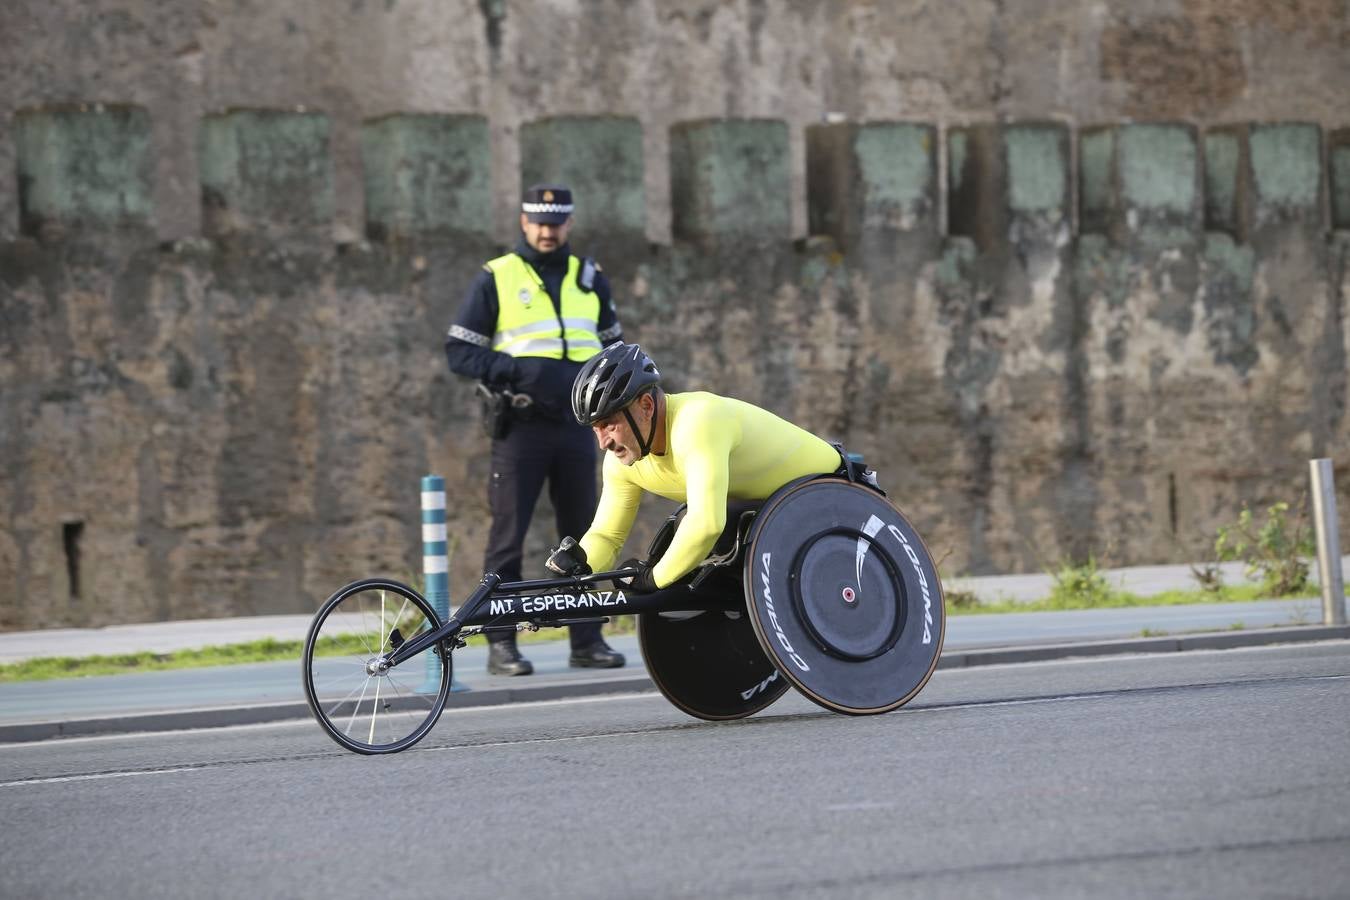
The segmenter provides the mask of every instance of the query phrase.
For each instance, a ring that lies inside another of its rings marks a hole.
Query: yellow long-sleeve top
[[[775,490],[798,477],[834,472],[842,462],[837,451],[822,439],[769,412],[745,402],[705,392],[666,394],[667,443],[664,454],[650,453],[629,468],[607,453],[603,463],[603,489],[595,518],[580,542],[594,571],[612,568],[634,521],[643,490],[686,504],[688,508],[667,550],[652,571],[657,587],[666,587],[694,569],[708,555],[725,526],[728,499],[753,500],[768,498]]]

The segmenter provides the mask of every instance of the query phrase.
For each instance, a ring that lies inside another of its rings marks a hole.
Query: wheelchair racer
[[[672,585],[694,570],[710,552],[726,526],[729,501],[764,501],[780,487],[803,476],[831,474],[841,469],[841,453],[828,442],[765,410],[742,401],[705,392],[667,393],[660,388],[660,371],[637,344],[613,344],[586,362],[576,377],[571,394],[572,411],[579,423],[591,426],[603,455],[601,498],[592,524],[579,543],[567,537],[552,553],[545,565],[561,575],[579,575],[611,569],[632,527],[644,490],[687,505],[686,512],[661,558],[654,563],[630,558],[619,567],[639,570],[627,586],[644,594]]]

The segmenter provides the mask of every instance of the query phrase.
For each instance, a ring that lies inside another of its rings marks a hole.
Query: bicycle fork
[[[501,581],[501,576],[494,572],[484,574],[476,590],[461,606],[459,612],[433,631],[427,632],[405,641],[390,654],[371,662],[386,671],[416,656],[431,646],[454,638],[462,628],[465,621],[476,615],[485,600]]]

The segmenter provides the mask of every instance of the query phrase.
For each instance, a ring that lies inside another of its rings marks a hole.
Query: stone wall
[[[1115,564],[1193,560],[1242,504],[1298,497],[1311,456],[1336,458],[1344,535],[1350,503],[1346,417],[1350,279],[1350,53],[1347,4],[1312,0],[1271,12],[1250,3],[1189,0],[1128,5],[951,3],[409,3],[234,5],[113,0],[76,11],[21,0],[0,11],[0,77],[0,164],[17,173],[0,194],[0,629],[310,610],[339,583],[379,571],[415,581],[419,564],[418,478],[429,471],[447,477],[454,595],[477,577],[485,532],[486,455],[469,386],[445,372],[440,339],[478,265],[510,238],[511,200],[523,180],[567,178],[582,201],[574,243],[606,264],[629,336],[650,347],[675,388],[706,387],[755,401],[866,453],[951,573],[1031,570],[1090,553]],[[552,537],[546,503],[526,553],[539,560]],[[640,547],[669,505],[651,502],[633,542]]]
[[[786,123],[764,119],[681,122],[671,129],[672,245],[646,245],[637,212],[644,134],[631,119],[556,118],[529,124],[522,139],[546,141],[592,212],[577,241],[607,262],[629,331],[660,359],[674,389],[701,386],[746,397],[866,453],[952,572],[1018,571],[1092,553],[1125,564],[1193,557],[1243,503],[1298,496],[1309,459],[1345,447],[1350,238],[1334,198],[1343,194],[1342,137],[1304,123],[1262,123],[1203,131],[1178,122],[1071,128],[1059,122],[984,123],[940,129],[927,123],[824,124],[806,129],[808,215],[815,238],[793,241],[787,201],[791,153]],[[476,576],[484,537],[486,459],[469,387],[445,373],[440,338],[477,263],[497,249],[482,228],[492,143],[481,117],[387,116],[363,125],[369,241],[332,244],[331,124],[322,114],[240,109],[199,123],[204,235],[166,244],[153,234],[151,118],[137,106],[29,110],[15,119],[24,237],[0,246],[4,354],[0,546],[1,620],[8,627],[308,610],[338,583],[375,571],[416,578],[418,477],[429,471],[447,476],[457,594]],[[528,551],[537,559],[552,538],[545,509]],[[637,543],[668,507],[650,504]],[[1350,508],[1350,475],[1341,459],[1342,509]]]

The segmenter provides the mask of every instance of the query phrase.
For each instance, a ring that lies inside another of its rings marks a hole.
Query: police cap
[[[572,215],[574,207],[571,190],[565,186],[556,184],[537,184],[526,189],[523,195],[521,209],[529,222],[547,224],[562,224]]]

